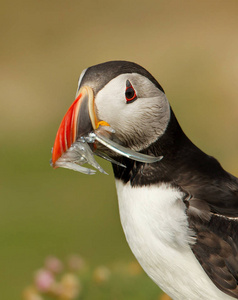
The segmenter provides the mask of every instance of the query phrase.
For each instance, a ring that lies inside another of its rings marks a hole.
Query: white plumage
[[[195,257],[188,243],[194,243],[193,233],[188,227],[187,217],[185,213],[185,205],[181,199],[184,197],[183,193],[176,189],[166,184],[137,187],[132,187],[130,183],[124,184],[121,180],[116,180],[116,185],[118,197],[121,222],[128,243],[133,253],[145,271],[153,280],[157,284],[168,294],[175,300],[217,300],[234,299],[219,290],[208,277]]]

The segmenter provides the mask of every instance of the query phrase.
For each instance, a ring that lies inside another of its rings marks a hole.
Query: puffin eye
[[[131,103],[137,99],[137,96],[135,91],[129,80],[128,81],[127,79],[126,84],[125,96],[127,103]]]

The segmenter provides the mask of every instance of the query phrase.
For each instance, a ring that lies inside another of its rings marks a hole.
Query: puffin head
[[[64,117],[58,131],[53,149],[52,161],[52,165],[55,166],[58,159],[78,140],[93,131],[106,131],[111,140],[133,151],[139,152],[147,148],[158,140],[164,133],[169,123],[171,115],[171,111],[170,106],[163,89],[160,85],[150,73],[142,67],[135,63],[124,61],[111,61],[90,67],[82,72],[80,76],[75,100]],[[99,143],[94,143],[90,147],[98,150],[103,149],[104,153],[107,153],[107,149]]]

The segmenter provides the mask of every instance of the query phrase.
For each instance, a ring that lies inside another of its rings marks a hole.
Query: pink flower
[[[56,257],[52,256],[50,256],[46,258],[45,263],[45,268],[53,273],[57,274],[61,272],[63,269],[63,265],[61,261]]]
[[[51,272],[45,269],[41,269],[37,271],[35,275],[35,284],[37,289],[41,292],[46,292],[50,291],[50,289],[54,282],[55,281],[53,276]]]

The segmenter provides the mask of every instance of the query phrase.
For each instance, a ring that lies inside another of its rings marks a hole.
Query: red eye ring
[[[129,80],[128,81],[127,79],[126,84],[125,96],[127,103],[131,103],[137,99],[136,91],[135,90]]]

